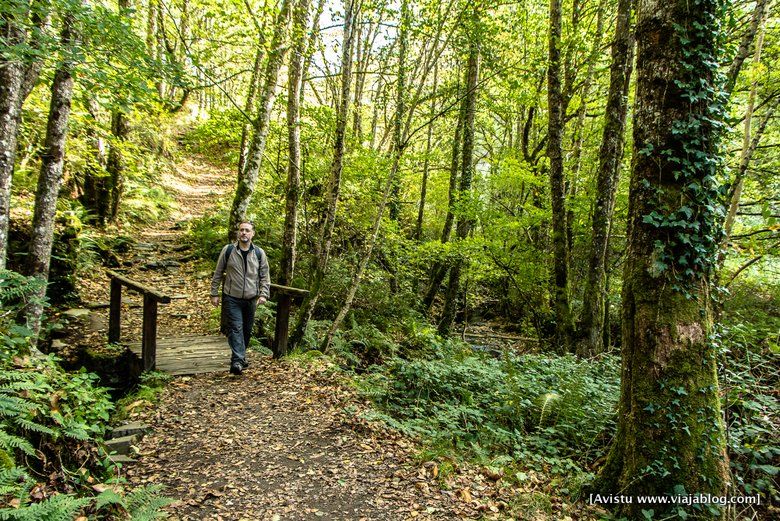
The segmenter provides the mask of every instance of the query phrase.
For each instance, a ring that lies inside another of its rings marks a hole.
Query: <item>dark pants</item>
[[[232,297],[228,295],[223,295],[222,306],[223,304],[226,321],[226,333],[231,350],[231,364],[240,363],[246,359],[246,349],[249,344],[254,323],[254,319],[256,304],[256,299],[244,299]]]

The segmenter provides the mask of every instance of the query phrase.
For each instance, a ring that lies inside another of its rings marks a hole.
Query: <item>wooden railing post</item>
[[[157,325],[157,300],[150,294],[144,292],[143,312],[142,349],[143,367],[145,371],[154,370],[156,366],[156,347]]]
[[[121,293],[122,283],[117,279],[112,277],[110,284],[110,301],[109,320],[108,339],[109,343],[115,343],[119,341],[121,332]]]
[[[308,290],[299,289],[275,284],[271,284],[271,292],[278,296],[275,330],[273,345],[273,355],[275,359],[287,355],[289,335],[289,318],[292,300],[304,298],[309,292]]]
[[[273,358],[281,358],[287,354],[287,350],[289,335],[288,327],[291,304],[292,300],[290,295],[286,294],[281,294],[278,299],[277,306],[275,329],[273,348]]]

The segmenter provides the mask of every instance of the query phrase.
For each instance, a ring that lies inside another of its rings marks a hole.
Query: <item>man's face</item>
[[[240,242],[245,244],[250,242],[254,236],[254,230],[252,225],[248,223],[240,223],[238,230],[238,237]]]

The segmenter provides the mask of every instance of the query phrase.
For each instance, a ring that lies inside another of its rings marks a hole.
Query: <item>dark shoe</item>
[[[242,373],[243,369],[240,363],[236,362],[231,365],[230,370],[230,374],[239,375],[243,374]]]
[[[250,363],[245,359],[241,361],[241,365],[242,369],[245,369],[249,367],[250,365]]]

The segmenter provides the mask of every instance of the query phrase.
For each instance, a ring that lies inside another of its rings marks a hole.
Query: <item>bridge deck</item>
[[[230,361],[230,349],[225,336],[206,336],[197,337],[158,338],[156,348],[156,369],[175,375],[186,375],[222,371],[227,371]],[[141,342],[128,344],[132,352],[141,357]]]

